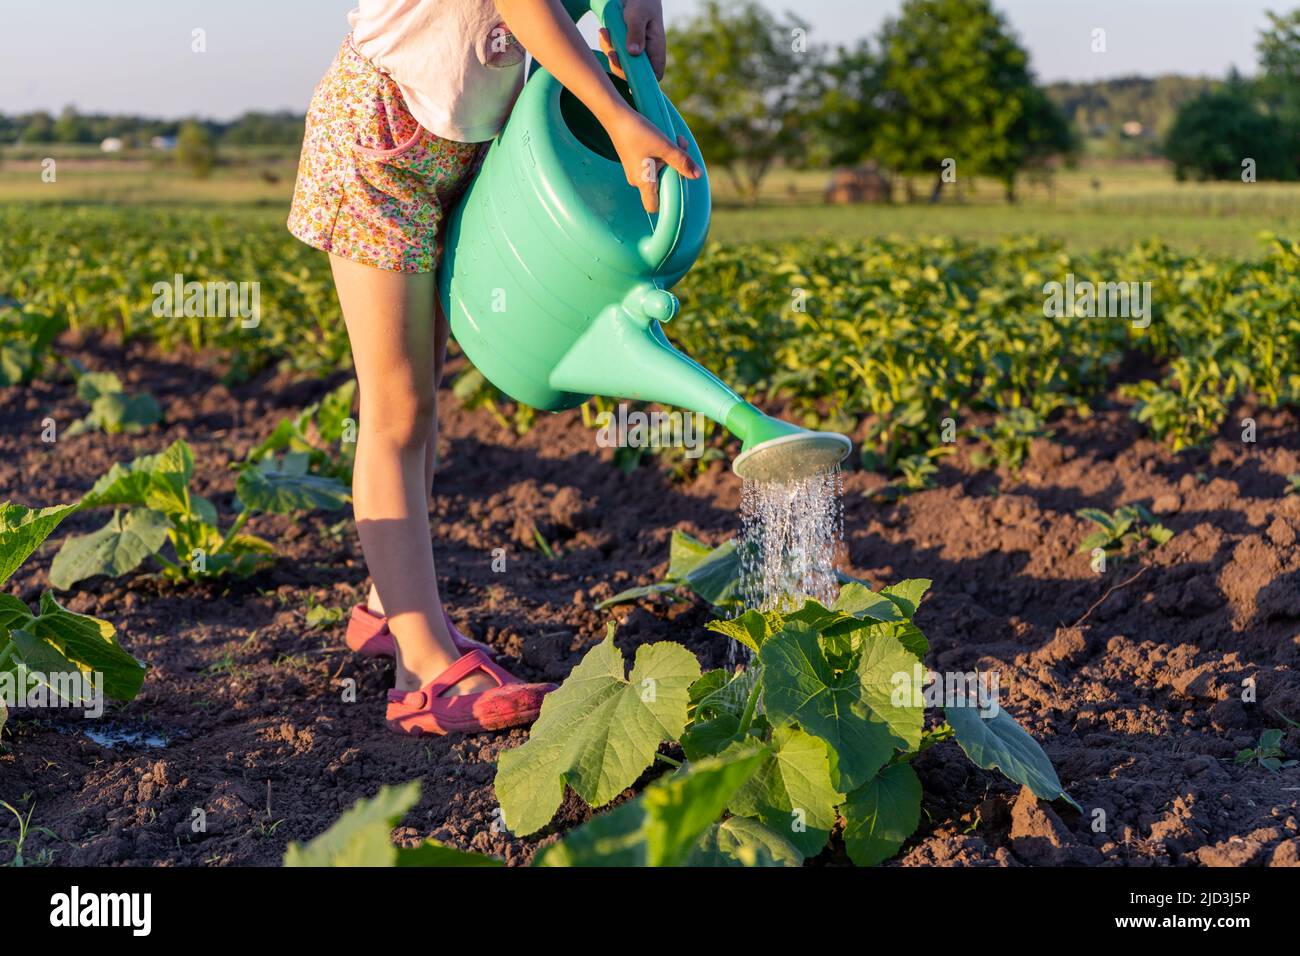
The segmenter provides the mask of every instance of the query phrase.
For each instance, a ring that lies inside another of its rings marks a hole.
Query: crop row
[[[844,242],[825,239],[710,247],[677,290],[684,307],[668,331],[678,344],[737,388],[769,400],[788,400],[806,423],[859,434],[866,465],[901,471],[944,443],[944,419],[961,420],[962,411],[992,411],[995,423],[981,434],[998,458],[1011,465],[1052,414],[1065,406],[1081,409],[1112,382],[1125,355],[1144,355],[1149,374],[1123,386],[1138,419],[1177,450],[1204,442],[1223,424],[1234,402],[1245,397],[1269,407],[1300,401],[1300,241],[1268,236],[1260,258],[1246,261],[1182,254],[1154,242],[1076,257],[1052,241],[1034,238],[979,245],[947,239]],[[52,207],[43,211],[0,209],[0,307],[0,370],[0,383],[40,373],[40,355],[61,328],[108,330],[122,337],[149,337],[166,351],[182,345],[215,351],[232,379],[277,362],[311,374],[347,365],[348,349],[325,259],[288,236],[278,216],[259,211],[208,213]],[[179,300],[160,310],[160,288],[183,282],[258,284],[259,316],[193,314]],[[532,421],[469,369],[455,385],[462,400],[491,407],[503,421],[525,430]],[[1090,285],[1099,293],[1090,301],[1079,291]]]

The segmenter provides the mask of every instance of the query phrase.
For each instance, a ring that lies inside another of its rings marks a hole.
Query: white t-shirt
[[[523,84],[525,53],[498,14],[493,0],[358,0],[359,6],[349,14],[355,49],[398,84],[413,117],[426,129],[440,137],[461,142],[481,142],[491,139],[500,130]]]

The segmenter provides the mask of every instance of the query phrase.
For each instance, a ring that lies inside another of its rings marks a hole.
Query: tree
[[[1262,74],[1260,81],[1260,92],[1285,123],[1293,127],[1300,127],[1300,8],[1283,15],[1267,12],[1270,22],[1270,28],[1261,32],[1257,46]]]
[[[176,146],[176,159],[179,164],[191,170],[196,177],[203,178],[209,175],[216,159],[215,141],[210,131],[200,123],[191,120],[182,124],[178,134]]]
[[[877,101],[879,95],[880,65],[868,42],[864,40],[854,47],[837,47],[834,53],[826,58],[816,84],[816,96],[812,119],[814,138],[812,149],[816,162],[827,165],[856,165],[873,151],[879,121]]]
[[[1258,179],[1295,179],[1297,174],[1293,151],[1295,136],[1286,129],[1278,117],[1264,113],[1245,82],[1234,78],[1223,89],[1205,94],[1185,105],[1178,113],[1165,143],[1165,155],[1174,163],[1177,179],[1236,179],[1241,177],[1244,159],[1254,159]]]
[[[901,172],[933,172],[935,179],[930,201],[938,201],[945,181],[943,174],[946,160],[957,162],[959,175],[995,174],[1008,185],[1008,196],[1014,196],[1014,179],[1021,165],[1032,157],[1041,161],[1043,150],[1064,148],[1051,102],[1037,90],[1028,65],[1028,56],[988,0],[905,0],[899,18],[887,21],[881,32],[880,122],[875,150],[881,161]],[[1039,124],[1047,122],[1053,127],[1040,137]]]
[[[790,14],[782,22],[752,0],[705,0],[700,12],[682,26],[669,30],[668,47],[671,63],[664,80],[665,91],[682,114],[708,163],[725,168],[740,194],[755,202],[762,180],[777,162],[794,160],[805,149],[804,111],[821,52],[807,44],[807,24]]]

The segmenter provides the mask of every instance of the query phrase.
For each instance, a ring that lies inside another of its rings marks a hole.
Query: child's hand
[[[639,113],[627,108],[621,112],[617,120],[607,125],[606,129],[618,154],[629,184],[640,190],[644,208],[649,212],[658,212],[658,171],[666,163],[687,178],[694,179],[700,177],[700,170],[685,151],[686,140],[678,136],[678,146],[674,146],[655,126]]]
[[[665,67],[666,43],[661,0],[624,0],[624,17],[627,28],[627,47],[630,55],[639,55],[644,51],[652,66],[656,77],[662,81]],[[602,28],[599,32],[600,47],[609,59],[612,72],[620,78],[626,80],[622,67],[614,50],[607,31]]]

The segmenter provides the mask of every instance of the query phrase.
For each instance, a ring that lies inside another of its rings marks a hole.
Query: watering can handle
[[[644,53],[633,57],[627,53],[627,31],[621,0],[588,0],[577,2],[566,0],[566,9],[577,18],[587,4],[607,32],[625,74],[637,109],[671,142],[676,144],[676,133],[667,102],[659,86],[648,58]],[[642,238],[639,243],[639,251],[651,270],[658,270],[675,249],[683,231],[686,214],[686,192],[680,174],[670,166],[665,165],[659,175],[659,212],[651,234]]]

